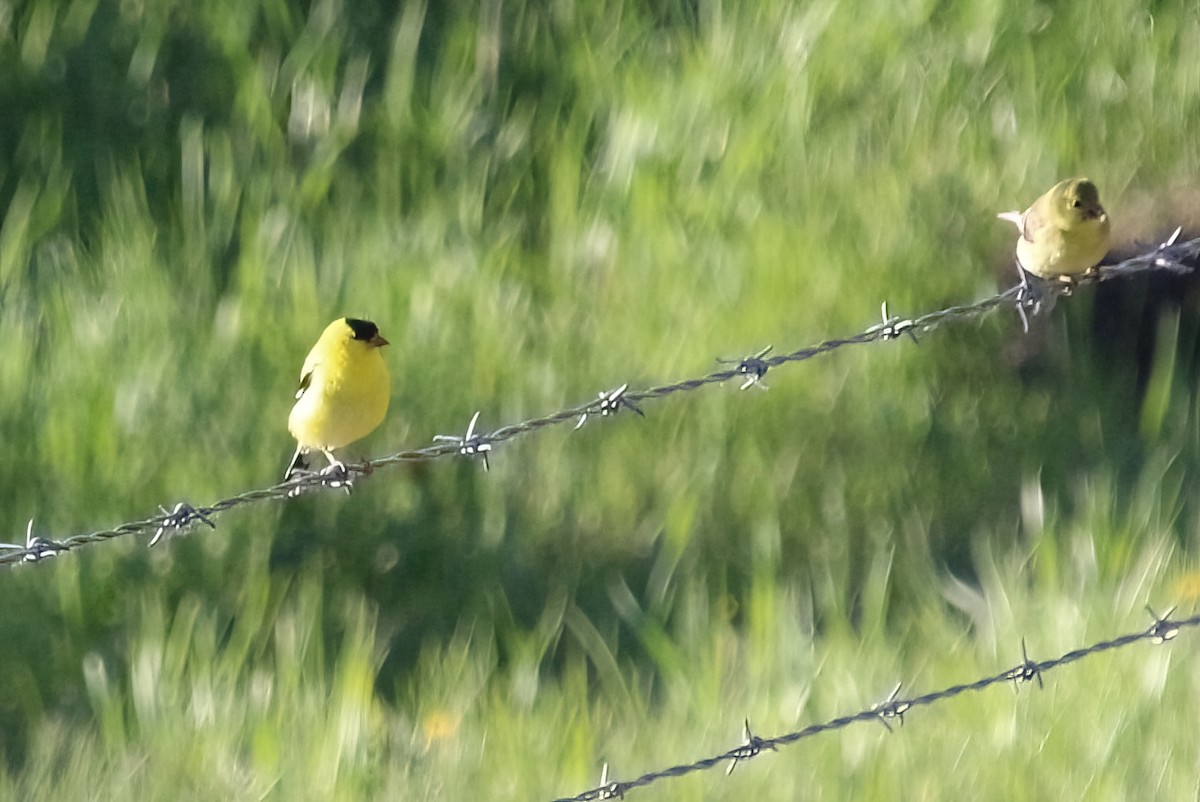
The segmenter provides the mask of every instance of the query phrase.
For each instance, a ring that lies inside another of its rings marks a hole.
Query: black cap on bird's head
[[[365,320],[346,317],[345,322],[352,332],[353,339],[364,342],[375,347],[381,347],[390,343],[380,335],[378,328],[373,322]]]

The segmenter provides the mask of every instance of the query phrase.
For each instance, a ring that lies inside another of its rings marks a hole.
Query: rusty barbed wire
[[[596,399],[540,417],[505,426],[488,433],[475,432],[480,412],[472,418],[465,435],[436,435],[432,445],[323,471],[301,474],[281,483],[226,498],[207,506],[196,507],[185,501],[159,508],[159,514],[106,529],[54,539],[35,535],[32,519],[29,523],[24,544],[0,543],[0,565],[34,563],[93,544],[128,535],[153,533],[149,543],[152,547],[167,536],[178,535],[201,523],[215,529],[214,518],[222,513],[252,503],[290,498],[315,490],[340,489],[348,493],[356,480],[364,478],[380,468],[407,462],[428,461],[453,456],[481,459],[486,470],[489,454],[496,445],[545,428],[572,422],[577,430],[592,416],[612,416],[625,409],[644,416],[640,403],[737,379],[742,389],[761,384],[768,371],[788,363],[804,361],[849,346],[888,341],[907,337],[919,343],[918,335],[953,322],[974,321],[1002,307],[1034,311],[1050,306],[1044,302],[1070,293],[1073,287],[1146,272],[1166,271],[1182,275],[1194,271],[1200,261],[1200,237],[1177,244],[1178,228],[1170,239],[1150,251],[1067,282],[1029,279],[993,296],[969,304],[953,306],[911,318],[890,315],[885,301],[880,322],[848,337],[831,339],[786,353],[770,356],[770,347],[739,360],[717,360],[730,367],[697,377],[634,391],[626,384],[599,393]]]
[[[680,777],[728,763],[727,776],[739,764],[762,754],[813,736],[868,721],[878,721],[892,732],[891,721],[904,722],[904,716],[917,707],[928,706],[966,693],[982,691],[994,685],[1010,682],[1017,686],[1035,681],[1042,687],[1042,675],[1092,655],[1125,647],[1143,641],[1158,645],[1171,641],[1185,628],[1200,626],[1200,614],[1179,620],[1169,619],[1176,608],[1170,608],[1162,618],[1147,608],[1154,621],[1148,628],[1067,652],[1058,657],[1037,662],[1029,658],[1024,640],[1021,645],[1022,662],[1014,667],[974,681],[907,698],[899,696],[901,687],[898,683],[887,699],[853,714],[843,716],[770,738],[753,735],[747,718],[743,730],[742,743],[734,748],[701,760],[647,773],[627,782],[609,779],[610,766],[607,762],[603,766],[600,785],[574,796],[557,799],[553,802],[587,802],[624,798],[627,792],[669,778]]]

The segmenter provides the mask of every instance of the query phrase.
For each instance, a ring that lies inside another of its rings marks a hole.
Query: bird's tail
[[[304,471],[308,470],[307,454],[308,450],[303,445],[298,445],[297,449],[285,474],[284,481],[288,480],[298,471]]]
[[[1024,217],[1023,212],[1015,211],[996,214],[997,218],[1010,222],[1017,226],[1018,229],[1023,229],[1024,223]]]

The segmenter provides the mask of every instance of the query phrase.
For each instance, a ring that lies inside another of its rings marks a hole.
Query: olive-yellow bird
[[[1036,200],[1024,213],[1010,212],[999,214],[999,218],[1013,222],[1021,232],[1016,249],[1018,264],[1028,273],[1043,278],[1071,277],[1084,273],[1096,266],[1109,250],[1110,220],[1100,201],[1097,186],[1087,178],[1074,178],[1061,181]]]
[[[390,398],[389,375],[380,349],[388,344],[373,322],[348,317],[337,319],[328,325],[305,359],[296,396],[297,400],[289,415],[288,428],[299,444],[284,479],[290,478],[295,471],[307,469],[307,453],[320,450],[328,459],[331,467],[345,467],[331,452],[365,437],[384,420]]]

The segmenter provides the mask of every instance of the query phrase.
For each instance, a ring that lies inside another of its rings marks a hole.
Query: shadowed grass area
[[[759,588],[738,626],[695,590],[679,594],[667,625],[650,609],[632,624],[654,658],[630,661],[578,607],[560,596],[533,629],[516,631],[500,616],[463,622],[438,645],[429,645],[387,704],[378,697],[379,641],[387,629],[361,600],[332,601],[312,572],[283,587],[261,574],[242,599],[238,619],[220,622],[192,595],[168,611],[153,601],[142,603],[142,630],[115,659],[91,653],[82,666],[92,725],[82,730],[53,715],[37,731],[24,772],[2,779],[11,798],[110,796],[464,798],[486,787],[508,798],[553,798],[595,786],[599,758],[621,779],[722,752],[736,745],[743,715],[766,737],[856,712],[884,699],[899,677],[908,696],[991,675],[1019,663],[1022,638],[1035,660],[1147,625],[1139,600],[1173,591],[1154,577],[1170,576],[1173,549],[1160,538],[1135,555],[1125,578],[1113,584],[1097,574],[1094,544],[1085,535],[1063,534],[1061,548],[1043,540],[1035,550],[1062,568],[1038,572],[1026,558],[998,556],[980,544],[978,586],[941,577],[943,596],[897,626],[880,593],[864,597],[859,625],[814,629],[811,602],[778,586]],[[675,799],[795,796],[898,798],[974,793],[1021,798],[1153,795],[1185,797],[1196,781],[1186,761],[1161,760],[1187,733],[1197,685],[1181,666],[1197,648],[1190,630],[1166,648],[1139,644],[1045,674],[1046,689],[997,687],[910,711],[896,733],[868,721],[762,755],[728,778],[718,769],[680,779],[666,779],[642,794]],[[564,661],[547,671],[545,655],[560,637]],[[127,663],[126,679],[113,676],[111,659]],[[618,588],[609,586],[615,607],[623,608]],[[873,569],[881,580],[891,567],[882,562]]]
[[[900,315],[971,300],[1012,281],[1011,233],[993,214],[1024,205],[1061,176],[1088,173],[1121,229],[1146,241],[1195,215],[1186,202],[1139,217],[1149,198],[1186,197],[1198,170],[1189,130],[1200,100],[1194,8],[1119,2],[1104,12],[996,0],[953,9],[932,3],[407,4],[399,11],[366,3],[58,4],[33,0],[0,23],[0,148],[0,436],[0,527],[59,535],[141,517],[178,498],[200,503],[277,480],[292,448],[284,425],[300,360],[329,319],[350,313],[379,323],[396,389],[388,421],[346,456],[382,455],[460,430],[478,409],[484,430],[581,401],[627,381],[636,386],[707,372],[714,360],[855,332],[875,320],[881,300]],[[1187,490],[1198,467],[1195,320],[1187,284],[1132,283],[1067,299],[1026,338],[1008,316],[906,342],[846,351],[769,374],[770,393],[714,388],[570,432],[548,431],[496,450],[489,474],[467,461],[393,470],[362,483],[351,497],[316,495],[223,516],[218,529],[155,548],[119,540],[0,580],[0,741],[8,796],[381,797],[555,796],[594,784],[604,758],[620,777],[731,747],[744,714],[766,734],[864,707],[900,680],[927,688],[1016,664],[1021,635],[1040,656],[1142,625],[1141,605],[1167,606],[1186,592],[1154,590],[1188,569],[1198,511]],[[1152,746],[1186,726],[1191,680],[1166,668],[1184,640],[1148,658],[1132,650],[1065,671],[1049,692],[947,706],[945,722],[894,739],[870,728],[807,744],[719,782],[690,778],[670,787],[671,798],[813,794],[832,797],[1121,796],[1149,786],[1176,797],[1192,788],[1182,766],[1151,777]],[[1010,770],[1036,752],[1036,777]]]

